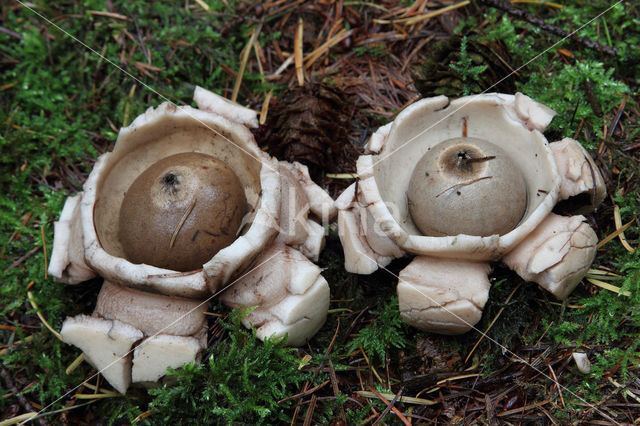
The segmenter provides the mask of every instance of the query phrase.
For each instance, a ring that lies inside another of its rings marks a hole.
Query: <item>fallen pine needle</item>
[[[365,360],[372,371],[381,384],[383,381],[379,374],[378,374],[376,370],[370,362],[368,357],[361,344],[359,347],[359,348],[364,357]]]
[[[208,12],[210,9],[209,5],[202,0],[195,0],[196,3],[203,9]]]
[[[497,416],[504,417],[502,416],[507,416],[518,413],[527,411],[530,409],[534,408],[548,404],[551,400],[545,400],[538,403],[533,404],[516,408],[498,413]]]
[[[329,314],[341,313],[342,312],[353,313],[353,310],[348,308],[336,308],[334,309],[330,309],[326,312]]]
[[[30,420],[37,416],[39,414],[36,412],[28,412],[30,413],[25,413],[11,418],[0,421],[0,426],[6,426],[25,422]]]
[[[511,0],[511,3],[521,3],[534,4],[547,6],[559,9],[563,9],[563,5],[557,3],[549,2],[542,0]]]
[[[557,302],[542,300],[544,299],[534,299],[537,301],[550,304],[556,306],[561,306],[564,304],[562,303]],[[567,304],[566,307],[570,309],[584,309],[585,305],[581,305]]]
[[[367,6],[373,8],[378,9],[386,13],[390,13],[390,10],[381,5],[379,5],[373,2],[359,1],[347,1],[342,4],[345,6],[359,6],[357,5]]]
[[[624,291],[622,290],[618,287],[602,281],[595,279],[591,278],[587,278],[587,282],[588,281],[592,284],[605,289],[624,296],[631,296],[631,293],[628,291]]]
[[[379,423],[385,416],[389,411],[393,411],[394,414],[407,426],[411,426],[411,422],[394,406],[395,404],[401,396],[400,394],[395,394],[391,400],[391,404],[378,392],[372,387],[368,385],[368,387],[374,394],[377,397],[384,403],[385,403],[387,407],[379,416],[377,421],[372,424],[375,425]]]
[[[69,411],[85,406],[90,405],[96,401],[90,401],[85,403],[75,405],[51,411],[45,412],[32,412],[23,414],[13,418],[0,421],[0,426],[10,425],[19,423],[23,424],[27,422],[36,418],[41,418],[48,415],[57,414]]]
[[[270,90],[267,94],[263,103],[260,114],[259,124],[262,125],[266,123],[266,122],[269,106],[270,101],[273,94],[273,90]]]
[[[640,397],[639,397],[628,389],[624,389],[624,393],[628,396],[634,399],[638,402],[640,403]],[[625,386],[619,383],[610,377],[608,377],[609,382],[611,383],[618,388],[625,388]]]
[[[62,340],[62,338],[59,332],[58,332],[49,324],[40,311],[36,303],[32,293],[33,292],[29,291],[27,293],[28,299],[33,308],[43,324],[60,340]]]
[[[135,418],[132,422],[132,424],[135,424],[140,421],[150,416],[155,413],[155,411],[151,409],[142,413]]]
[[[438,16],[450,11],[469,5],[471,1],[462,1],[462,2],[452,5],[430,12],[413,17],[393,20],[387,20],[377,19],[373,21],[381,24],[386,24],[395,23],[407,25],[414,25],[421,22],[431,19]]]
[[[619,206],[615,204],[614,209],[614,221],[616,228],[616,230],[620,230],[618,236],[622,244],[626,250],[632,253],[636,251],[627,241],[624,235],[624,230],[621,230],[622,226],[621,216],[620,215]],[[632,220],[633,221],[635,220],[635,216]]]
[[[301,393],[287,397],[278,401],[278,404],[280,404],[287,401],[294,400],[305,397],[312,394],[316,391],[322,388],[331,382],[331,381],[332,380],[328,379],[316,386]]]
[[[26,343],[31,343],[29,342],[33,341],[34,337],[35,336],[32,335],[28,336],[24,339],[13,342],[11,346],[14,346]],[[0,350],[0,356],[2,356],[12,347],[10,347]]]
[[[332,173],[328,173],[324,175],[328,178],[337,179],[354,179],[358,178],[358,174],[354,173],[338,173],[336,174]]]
[[[316,61],[326,52],[332,47],[348,37],[354,32],[352,30],[343,29],[337,33],[316,49],[307,55],[308,56],[304,59],[305,67],[308,68]]]
[[[121,14],[103,11],[89,10],[88,13],[93,15],[107,17],[128,21],[130,19],[126,16]]]
[[[271,74],[265,77],[268,80],[274,79],[284,72],[293,61],[294,58],[293,55],[290,55],[273,74]]]
[[[124,110],[122,126],[127,126],[129,114],[130,113],[131,101],[134,95],[136,87],[135,83],[131,88],[128,96],[129,98],[125,106],[125,110]]]
[[[303,19],[299,17],[297,29],[296,36],[294,40],[294,57],[295,67],[298,84],[300,86],[304,86],[304,79],[303,56]]]
[[[68,375],[72,373],[84,360],[84,353],[81,353],[67,368],[64,372]]]
[[[398,402],[411,404],[418,405],[435,405],[439,403],[438,401],[430,400],[422,398],[409,397],[405,396],[401,396],[398,400]],[[372,392],[368,391],[356,391],[357,394],[363,397],[368,398],[377,398],[376,394]],[[395,396],[394,394],[386,393],[379,393],[380,396],[389,401],[393,400]]]
[[[630,227],[636,219],[635,216],[631,220],[610,234],[606,236],[603,240],[598,243],[598,248],[600,248],[619,235],[626,231],[628,227]],[[615,221],[615,214],[613,220]]]
[[[566,406],[562,393],[562,388],[558,381],[556,374],[551,365],[547,365],[550,371],[554,381],[557,388],[558,393],[563,407],[567,407]]]
[[[481,375],[478,373],[474,373],[472,374],[468,374],[451,377],[443,379],[437,382],[437,385],[441,385],[448,382],[466,379],[468,378],[477,377]]]
[[[120,394],[112,393],[102,393],[98,394],[75,394],[73,398],[87,400],[101,399],[108,398],[112,398],[121,396]]]
[[[236,102],[239,92],[250,53],[253,48],[253,45],[257,37],[260,27],[258,27],[253,30],[249,41],[243,50],[241,54],[241,61],[239,70],[237,74],[232,94],[231,101]]]
[[[609,271],[596,269],[589,269],[587,273],[587,274],[601,276],[606,276],[619,278],[622,277],[618,274]]]
[[[89,389],[93,390],[96,392],[100,392],[103,394],[115,396],[121,395],[120,394],[114,391],[106,389],[100,388],[98,388],[98,386],[86,382],[82,384]]]

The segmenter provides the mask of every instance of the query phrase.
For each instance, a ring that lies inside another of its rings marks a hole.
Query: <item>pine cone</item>
[[[414,74],[415,86],[423,97],[442,95],[457,97],[464,95],[465,87],[474,93],[479,93],[498,83],[488,91],[492,92],[513,93],[515,89],[515,76],[507,65],[510,61],[510,57],[505,45],[499,42],[480,42],[474,35],[467,37],[466,56],[471,59],[471,67],[487,66],[484,70],[473,77],[468,74],[466,82],[462,73],[456,70],[463,59],[461,55],[462,38],[458,36],[452,36],[434,43],[424,61],[417,69]]]
[[[269,152],[281,160],[300,162],[308,166],[312,178],[317,181],[322,177],[323,172],[349,172],[355,170],[355,163],[358,153],[348,139],[350,117],[353,109],[343,100],[344,96],[337,89],[321,84],[310,84],[303,87],[298,87],[285,91],[278,102],[269,109],[267,122],[264,128],[259,129],[257,134],[258,142],[262,145],[267,145]]]

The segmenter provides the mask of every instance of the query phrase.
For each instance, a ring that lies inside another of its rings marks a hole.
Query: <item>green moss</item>
[[[295,355],[296,349],[283,347],[280,344],[282,339],[261,341],[255,337],[255,332],[248,331],[239,323],[243,313],[234,310],[228,322],[220,322],[228,331],[228,338],[208,350],[204,356],[204,361],[201,365],[190,364],[176,370],[169,370],[168,379],[177,381],[177,385],[172,385],[148,391],[154,398],[149,407],[155,411],[153,422],[168,422],[182,424],[192,424],[196,422],[201,424],[249,422],[253,424],[272,423],[278,421],[289,421],[286,411],[295,401],[277,402],[295,393],[303,381],[312,379],[311,374],[297,369],[299,361]]]
[[[369,311],[375,316],[371,323],[360,330],[355,338],[348,343],[346,353],[349,353],[362,348],[368,356],[385,364],[389,352],[391,348],[401,349],[407,346],[409,342],[407,334],[408,327],[403,321],[398,309],[398,300],[397,296],[393,296],[381,305],[379,309],[373,309]]]

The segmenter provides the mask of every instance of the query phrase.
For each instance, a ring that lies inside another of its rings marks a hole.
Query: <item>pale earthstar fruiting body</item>
[[[407,193],[408,206],[413,221],[424,235],[437,236],[461,234],[487,236],[495,234],[503,235],[515,228],[525,213],[527,206],[527,189],[524,177],[515,163],[503,149],[487,140],[467,137],[449,139],[428,150],[417,164],[412,175]]]
[[[397,290],[400,314],[407,323],[422,330],[446,334],[459,334],[470,330],[480,319],[489,295],[492,262],[502,262],[526,281],[533,282],[560,299],[565,299],[584,277],[596,255],[597,236],[580,213],[592,211],[603,199],[607,190],[596,164],[579,142],[569,139],[549,143],[542,133],[556,113],[523,94],[486,93],[452,100],[442,96],[419,100],[401,111],[393,121],[373,133],[357,163],[357,180],[337,198],[339,236],[343,245],[346,271],[367,275],[389,264],[393,259],[409,255],[416,256],[399,274]],[[558,200],[587,199],[586,205],[570,217],[552,213]]]
[[[315,263],[324,245],[325,230],[317,218],[329,223],[337,212],[331,197],[310,179],[306,165],[278,161],[260,149],[249,128],[258,128],[257,112],[229,101],[198,86],[193,96],[198,108],[167,103],[149,109],[120,131],[113,150],[99,156],[80,193],[68,198],[55,228],[55,236],[48,271],[59,282],[79,285],[98,275],[104,279],[93,314],[66,318],[60,332],[64,341],[83,350],[85,357],[119,393],[125,393],[132,382],[149,387],[160,381],[168,369],[200,360],[200,353],[207,345],[207,323],[205,315],[210,297],[231,284],[237,290],[222,299],[231,307],[255,307],[243,319],[243,323],[254,328],[259,339],[285,337],[288,345],[303,345],[325,322],[329,305],[329,287]]]
[[[172,155],[157,162],[142,173],[129,188],[122,204],[119,217],[119,237],[127,258],[134,263],[143,263],[178,271],[188,271],[200,268],[220,250],[230,245],[236,237],[237,231],[247,210],[247,203],[241,183],[231,168],[223,162],[209,155],[192,152]]]

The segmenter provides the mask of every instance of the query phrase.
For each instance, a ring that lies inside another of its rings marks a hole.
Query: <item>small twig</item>
[[[387,407],[380,414],[378,418],[372,425],[373,426],[377,425],[381,422],[382,422],[385,416],[394,408],[395,404],[401,396],[404,390],[403,386],[396,394],[392,400],[388,404],[387,402],[383,400],[387,405]]]
[[[616,115],[613,120],[612,122],[609,130],[608,137],[611,138],[618,124],[626,105],[627,100],[626,96],[622,101],[618,108]]]
[[[190,214],[195,206],[197,199],[194,199],[192,203],[189,208],[185,212],[173,233],[170,242],[169,248],[173,248],[174,244],[179,232]]]
[[[148,64],[151,64],[152,60],[151,56],[150,51],[146,46],[144,42],[144,38],[141,31],[136,19],[134,17],[132,18],[131,18],[135,26],[136,30],[137,37],[143,52],[147,60]]]
[[[6,272],[18,266],[31,256],[38,250],[42,247],[36,246],[31,250],[21,257],[15,261],[8,267],[5,269],[5,273]]]
[[[34,415],[28,417],[28,419],[24,419],[25,421],[37,415],[37,411],[33,408],[29,402],[16,387],[13,382],[10,374],[4,367],[0,367],[0,373],[7,388],[15,395],[23,409],[29,413],[34,413]],[[43,426],[50,424],[47,421],[41,418],[37,418],[36,421],[37,423]]]
[[[294,410],[294,412],[289,426],[293,426],[297,424],[297,420],[298,414],[302,405],[302,399],[299,399]],[[308,379],[307,382],[306,380],[302,389],[302,393],[306,392],[310,383]]]
[[[520,407],[505,411],[502,412],[497,414],[498,417],[503,417],[513,415],[511,414],[523,413],[533,408],[539,407],[547,404],[551,401],[549,400],[545,400],[540,402]]]
[[[548,365],[550,371],[553,378],[559,394],[561,402],[563,407],[567,407],[566,406],[562,393],[562,388],[558,381],[556,374],[551,365]]]
[[[495,412],[495,407],[493,403],[489,394],[485,394],[485,404],[487,415],[487,420],[490,424],[494,424]]]
[[[333,364],[331,360],[329,358],[328,362],[330,370],[330,376],[333,390],[335,398],[336,397],[338,397],[339,392],[339,388],[337,378]],[[340,410],[340,418],[343,420],[344,424],[347,424],[346,415],[344,409],[341,405]]]
[[[504,2],[499,0],[479,0],[479,2],[491,7],[497,8],[506,12],[512,16],[525,21],[547,32],[563,38],[572,38],[579,43],[590,49],[596,50],[611,56],[617,56],[617,49],[603,45],[598,42],[575,35],[573,36],[568,32],[554,25],[546,23],[541,19],[534,16],[521,9],[515,8]]]
[[[0,26],[0,32],[4,33],[19,40],[23,40],[23,36],[22,35],[7,28],[3,26]]]
[[[313,415],[315,408],[317,400],[317,397],[314,393],[311,398],[305,419],[303,425],[304,426],[310,426],[312,421]]]

